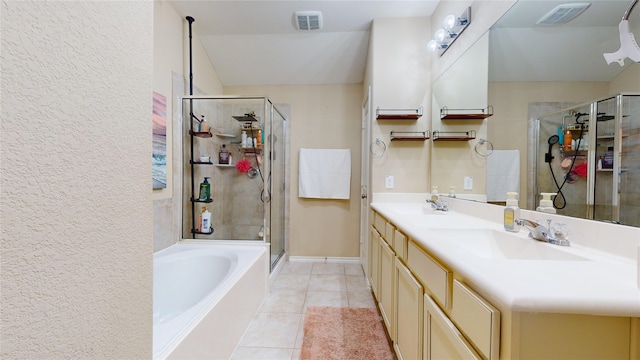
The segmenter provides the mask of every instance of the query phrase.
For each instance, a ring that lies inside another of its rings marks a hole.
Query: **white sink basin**
[[[439,215],[441,216],[447,213],[443,211],[437,211],[429,205],[417,204],[403,204],[401,205],[387,205],[391,210],[401,215]]]
[[[458,247],[468,251],[479,257],[489,259],[514,260],[533,260],[556,261],[588,261],[589,259],[571,253],[556,245],[545,243],[526,237],[524,233],[513,234],[505,231],[486,229],[475,229],[471,230],[457,229],[435,229],[431,232],[436,239],[453,244]]]

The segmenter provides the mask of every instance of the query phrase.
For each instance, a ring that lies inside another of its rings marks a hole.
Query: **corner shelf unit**
[[[476,134],[475,130],[472,130],[464,132],[445,132],[434,130],[433,133],[433,141],[467,141],[472,140],[476,138]]]
[[[390,136],[390,141],[425,141],[430,138],[430,133],[429,130],[421,132],[405,132],[391,131]]]
[[[414,109],[381,109],[379,106],[376,110],[376,120],[416,120],[423,116],[423,108],[421,107]]]
[[[210,132],[196,132],[191,130],[190,129],[189,134],[194,137],[206,138],[210,138],[214,135]]]
[[[451,109],[444,107],[440,109],[440,118],[443,120],[482,120],[487,118],[493,115],[493,106],[488,106],[487,108],[481,109]]]

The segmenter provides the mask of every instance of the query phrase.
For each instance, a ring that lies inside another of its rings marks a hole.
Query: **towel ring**
[[[491,155],[494,149],[494,148],[493,144],[489,141],[481,138],[476,144],[474,148],[474,152],[479,156],[485,158]],[[480,149],[479,151],[479,146],[486,144],[484,143],[488,144],[486,145],[486,149],[483,154]]]
[[[378,138],[376,138],[370,145],[370,152],[372,156],[377,158],[382,156],[386,153],[387,147],[386,143],[382,140]],[[375,145],[378,149],[378,151],[373,150]]]

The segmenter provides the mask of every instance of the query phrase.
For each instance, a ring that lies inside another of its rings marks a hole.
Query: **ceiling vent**
[[[303,31],[311,31],[318,30],[322,29],[322,15],[320,11],[298,11],[294,13],[295,19],[296,29]]]
[[[570,21],[579,15],[587,9],[590,5],[590,3],[568,3],[559,5],[545,15],[537,21],[537,25],[557,25],[564,24]]]

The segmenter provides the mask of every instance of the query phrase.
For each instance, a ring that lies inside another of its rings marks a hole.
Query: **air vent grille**
[[[555,25],[564,24],[570,21],[579,15],[587,9],[590,5],[590,3],[568,3],[566,4],[559,5],[545,15],[537,21],[537,24],[542,25]]]
[[[299,11],[294,14],[296,21],[296,26],[298,30],[307,31],[311,31],[318,30],[322,29],[322,16],[321,12],[317,11]]]

